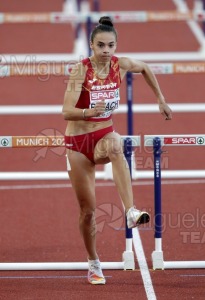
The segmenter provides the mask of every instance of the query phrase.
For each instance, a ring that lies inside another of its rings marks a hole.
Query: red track
[[[1,182],[0,238],[1,242],[0,262],[60,262],[86,261],[86,254],[78,230],[77,218],[78,209],[72,188],[64,186],[70,182],[23,182]],[[0,299],[31,300],[97,299],[147,299],[140,271],[136,262],[136,271],[105,271],[108,283],[104,286],[89,286],[85,279],[78,276],[86,276],[86,271],[14,272],[0,272]],[[203,200],[205,192],[203,184],[183,184],[179,181],[162,185],[164,222],[163,245],[164,257],[165,261],[186,260],[205,260],[203,248],[205,242],[204,229],[204,207]],[[152,219],[146,230],[139,230],[157,299],[162,300],[170,300],[205,299],[205,270],[176,270],[152,271],[151,254],[154,248],[153,227],[153,186],[151,182],[146,185],[133,185],[137,207],[146,209],[151,213]],[[119,37],[118,52],[185,51],[198,51],[199,45],[185,23],[167,23],[126,24],[117,26]],[[38,53],[71,52],[73,48],[73,32],[70,25],[9,25],[0,25],[0,34],[5,42],[0,44],[2,53]],[[36,77],[10,77],[1,79],[1,105],[13,104],[61,104],[66,84],[66,77],[51,77],[45,82]],[[65,171],[64,151],[58,149],[48,150],[44,157],[38,158],[39,152],[35,149],[1,149],[0,163],[2,171]],[[189,134],[204,133],[204,117],[203,113],[183,114],[175,113],[172,122],[165,122],[160,115],[152,114],[134,115],[134,134]],[[34,135],[47,132],[51,135],[56,132],[63,134],[65,123],[61,115],[55,116],[4,116],[0,118],[1,135]],[[162,75],[157,77],[169,103],[204,102],[205,86],[204,75]],[[102,231],[98,235],[98,252],[102,261],[120,261],[125,245],[124,230],[114,230],[109,215]],[[169,147],[163,157],[167,162],[169,169],[204,169],[204,148]],[[111,0],[101,2],[101,10],[174,10],[175,8],[171,0],[146,1],[142,0],[119,1]],[[17,7],[14,0],[0,4],[0,11],[62,11],[62,0],[39,1],[18,1]],[[103,181],[104,186],[96,186],[98,209],[102,209],[102,203],[111,208],[118,208],[120,213],[118,226],[122,226],[122,209],[115,187]],[[134,98],[136,103],[153,103],[155,99],[141,77],[136,77],[134,89]],[[142,148],[137,150],[138,167],[147,170],[152,168],[152,155]],[[122,134],[127,134],[126,117],[114,115],[115,129]],[[122,88],[122,102],[126,100],[125,83]],[[29,184],[34,187],[25,189]],[[58,187],[53,184],[63,185]],[[54,186],[46,188],[50,184]]]

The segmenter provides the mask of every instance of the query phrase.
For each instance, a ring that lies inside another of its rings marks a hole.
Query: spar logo
[[[164,144],[169,145],[204,145],[205,143],[205,138],[203,137],[186,136],[182,137],[184,136],[180,137],[164,137]]]
[[[200,145],[204,145],[205,143],[205,139],[202,137],[197,137],[197,144]]]
[[[9,144],[9,140],[7,138],[3,138],[2,140],[1,138],[1,143],[2,147],[7,147]]]
[[[119,100],[119,91],[117,88],[117,90],[101,91],[94,91],[96,92],[92,91],[90,94],[90,100],[92,101],[101,100],[105,99],[104,100],[108,99],[111,100]]]

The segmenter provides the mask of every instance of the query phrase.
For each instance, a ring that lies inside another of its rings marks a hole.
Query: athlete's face
[[[112,32],[103,32],[96,34],[94,38],[93,42],[94,43],[90,42],[90,46],[93,51],[94,55],[99,61],[104,62],[110,61],[110,60],[114,53],[116,49],[117,44],[115,34]]]

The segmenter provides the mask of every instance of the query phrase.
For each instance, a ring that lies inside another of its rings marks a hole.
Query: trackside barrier
[[[4,63],[0,64],[0,78],[8,77],[13,76],[38,76],[42,81],[48,77],[45,77],[50,75],[55,76],[68,76],[73,66],[79,60],[72,60],[66,63],[62,61],[61,63],[53,61],[52,62],[48,61],[44,61],[40,62],[32,61],[32,58],[28,56],[24,63],[18,63],[15,58],[11,54],[12,60],[10,64]],[[155,74],[205,74],[205,61],[199,61],[195,62],[189,61],[191,62],[161,63],[149,63],[150,67]]]
[[[17,54],[15,53],[11,54],[7,54],[1,55],[2,63],[11,64],[15,63],[20,64],[24,64],[29,63],[34,64],[36,63],[45,64],[49,62],[52,63],[60,63],[64,62],[68,63],[72,61],[73,62],[81,60],[87,56],[87,50],[86,51],[86,55],[82,48],[82,53],[61,53],[57,54],[55,53],[51,54],[37,53]],[[125,56],[133,59],[140,60],[148,62],[154,62],[165,61],[169,62],[176,61],[182,62],[183,61],[191,61],[195,62],[204,61],[205,57],[205,54],[202,48],[200,51],[193,52],[187,51],[189,52],[148,52],[144,53],[136,52],[116,52],[116,56],[120,57]]]
[[[163,179],[163,175],[161,172],[161,156],[162,152],[161,146],[205,146],[205,135],[190,135],[176,136],[172,135],[166,136],[157,135],[159,136],[150,135],[146,135],[144,141],[145,146],[153,146],[154,160],[154,193],[155,211],[154,215],[155,233],[155,249],[152,254],[153,269],[166,269],[199,268],[205,268],[205,261],[164,261],[162,247],[162,220],[161,197],[161,176]]]
[[[35,114],[39,115],[46,114],[62,114],[62,105],[0,105],[0,115],[35,115]],[[170,108],[175,112],[173,113],[192,112],[190,113],[197,112],[205,112],[205,103],[197,103],[193,102],[195,103],[169,103]],[[159,113],[159,106],[156,104],[132,104],[132,113]],[[128,112],[128,106],[125,104],[120,104],[117,110],[114,111],[113,114],[117,114],[126,113]]]
[[[16,148],[25,148],[30,147],[34,148],[51,147],[60,147],[64,146],[63,136],[42,136],[39,135],[35,136],[0,136],[0,148],[5,148],[9,147]],[[67,180],[68,176],[67,172],[60,172],[0,172],[0,180],[63,180]],[[162,171],[163,178],[169,179],[172,178],[205,178],[205,170],[168,170],[166,171]],[[195,136],[197,135],[176,135],[172,137],[176,144],[181,144],[187,145],[187,138],[191,145],[202,145],[204,144],[199,142],[205,139],[204,135]],[[136,170],[134,161],[133,161],[131,170],[133,179],[153,179],[153,171],[144,171]],[[105,165],[105,169],[102,171],[96,171],[96,179],[105,179],[103,180],[113,179],[112,171],[112,167],[110,163]],[[140,136],[132,136],[132,141],[134,146],[139,146]],[[123,140],[126,136],[122,136]],[[146,146],[152,146],[147,144],[146,144]],[[194,139],[196,141],[194,144]]]
[[[122,22],[155,22],[178,21],[191,21],[189,20],[203,21],[205,18],[205,11],[201,10],[202,11],[190,11],[186,12],[172,11],[127,11],[116,11],[92,12],[64,13],[60,12],[42,13],[0,13],[0,24],[6,23],[10,23],[14,24],[19,23],[80,23],[86,23],[88,18],[94,23],[98,22],[99,18],[102,16],[107,15],[111,17],[115,23]]]
[[[163,260],[162,242],[161,211],[161,176],[165,177],[161,171],[160,159],[161,157],[161,145],[174,146],[182,145],[183,146],[205,146],[205,134],[200,134],[196,135],[174,135],[158,136],[157,138],[154,136],[145,136],[144,147],[153,145],[154,151],[154,171],[155,193],[155,250],[152,254],[153,265],[153,269],[193,268],[205,268],[205,261],[189,261],[167,262]],[[12,148],[33,147],[39,147],[39,142],[41,147],[60,147],[64,146],[62,136],[57,137],[57,136],[19,137],[5,136],[0,138],[0,142],[1,148],[14,147]],[[0,263],[0,270],[83,270],[88,268],[88,263],[66,263],[62,262],[56,263]],[[132,249],[132,232],[126,227],[126,249],[123,254],[123,262],[106,262],[102,263],[102,269],[134,269],[134,257]],[[30,177],[28,176],[29,172],[24,172],[22,177],[18,176],[21,172],[12,173],[4,172],[0,175],[0,180],[25,180],[58,179],[68,179],[65,177],[57,177],[55,173],[50,177],[40,177],[41,172],[34,173],[34,177],[30,171]],[[122,139],[124,143],[124,152],[130,168],[131,176],[133,172],[132,155],[132,150],[135,147],[140,146],[140,136],[123,136]],[[182,172],[173,178],[189,177],[188,172],[193,178],[201,177],[205,177],[205,171],[186,171]],[[51,172],[45,172],[48,176]],[[149,176],[153,177],[153,171]],[[13,176],[4,176],[9,174]],[[165,178],[170,178],[169,176]]]
[[[9,136],[5,137],[0,137],[0,147],[6,148],[9,147],[16,148],[39,147],[39,145],[42,147],[65,147],[64,142],[64,138],[61,136],[39,136],[35,137],[31,136],[30,137],[16,136],[16,137]],[[82,262],[75,262],[71,263],[61,262],[51,262],[47,263],[0,263],[0,270],[83,270],[88,269],[88,263]],[[134,254],[132,248],[132,229],[128,229],[126,221],[125,223],[126,235],[126,241],[125,250],[122,255],[122,262],[102,262],[101,265],[103,269],[116,269],[133,270],[135,269]],[[140,146],[140,136],[123,136],[122,141],[124,149],[124,153],[130,169],[130,174],[132,174],[132,152],[134,148]],[[17,180],[21,179],[17,174]],[[42,179],[39,176],[38,180]]]

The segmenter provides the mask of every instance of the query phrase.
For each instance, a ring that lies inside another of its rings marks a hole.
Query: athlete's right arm
[[[78,108],[75,107],[80,96],[82,88],[83,83],[85,79],[86,73],[85,67],[81,64],[83,63],[78,63],[73,67],[69,77],[69,79],[65,93],[64,98],[64,102],[62,112],[65,120],[71,120],[75,121],[80,120],[87,118],[98,116],[104,112],[105,107],[103,103],[103,105],[98,104],[97,107],[90,109],[86,108],[86,110]],[[100,107],[103,106],[103,109]]]
[[[82,120],[83,118],[83,113],[82,109],[76,108],[75,107],[80,96],[81,91],[82,89],[82,85],[84,81],[85,77],[85,69],[82,65],[81,63],[77,63],[72,69],[70,73],[68,82],[64,97],[64,102],[62,112],[65,120]]]

